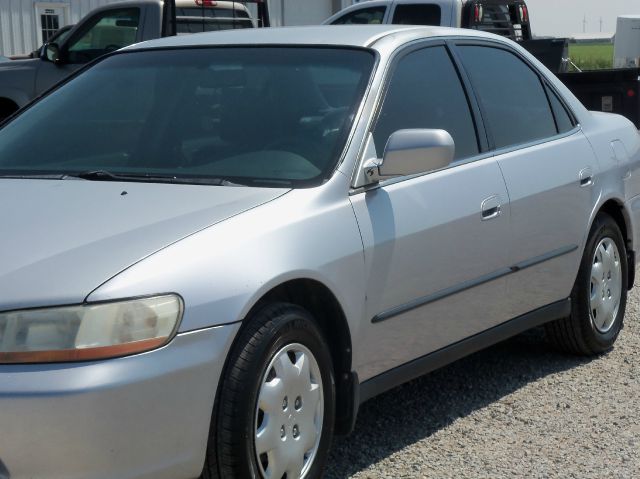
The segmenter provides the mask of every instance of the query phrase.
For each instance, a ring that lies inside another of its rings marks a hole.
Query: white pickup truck
[[[524,0],[370,0],[360,2],[342,10],[326,20],[324,24],[334,25],[343,24],[393,24],[434,25],[482,30],[508,37],[516,41],[531,40],[528,8]]]
[[[0,62],[0,122],[60,81],[86,64],[103,55],[134,43],[166,36],[236,28],[249,28],[269,25],[266,3],[262,0],[223,1],[203,0],[131,0],[110,4],[93,10],[71,29],[61,43],[50,43],[40,48],[40,58]],[[257,3],[258,19],[253,19],[244,3]]]

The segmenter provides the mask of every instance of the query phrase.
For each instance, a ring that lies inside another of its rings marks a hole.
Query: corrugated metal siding
[[[24,54],[28,53],[39,47],[37,31],[39,20],[36,16],[36,4],[49,2],[38,0],[0,0],[0,54],[6,56]],[[68,17],[69,23],[76,23],[92,10],[102,5],[122,0],[52,0],[48,3],[68,4]],[[67,19],[62,19],[62,25]]]

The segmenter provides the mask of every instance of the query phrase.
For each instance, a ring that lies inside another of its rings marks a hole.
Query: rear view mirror
[[[395,131],[388,139],[382,159],[368,160],[364,165],[366,177],[370,183],[391,177],[404,176],[426,173],[447,167],[454,158],[455,150],[454,141],[449,133],[444,130],[426,129],[409,129]]]
[[[46,43],[43,48],[44,52],[44,56],[47,60],[57,64],[60,63],[60,53],[59,46],[55,43]]]

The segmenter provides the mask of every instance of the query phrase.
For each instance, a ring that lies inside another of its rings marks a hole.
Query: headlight
[[[79,361],[109,358],[148,351],[165,345],[172,337],[181,319],[183,308],[181,299],[175,295],[160,296],[114,302],[15,311],[0,313],[0,363],[25,363]]]

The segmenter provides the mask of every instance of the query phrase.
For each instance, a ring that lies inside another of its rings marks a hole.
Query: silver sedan
[[[619,116],[588,112],[539,62],[509,40],[480,32],[421,27],[368,26],[270,29],[168,38],[133,46],[105,57],[17,115],[0,129],[0,249],[0,477],[21,478],[313,478],[321,476],[333,435],[351,431],[359,404],[372,396],[517,333],[542,324],[557,348],[580,355],[596,355],[612,348],[622,327],[628,289],[632,287],[640,230],[640,136],[631,123]]]

